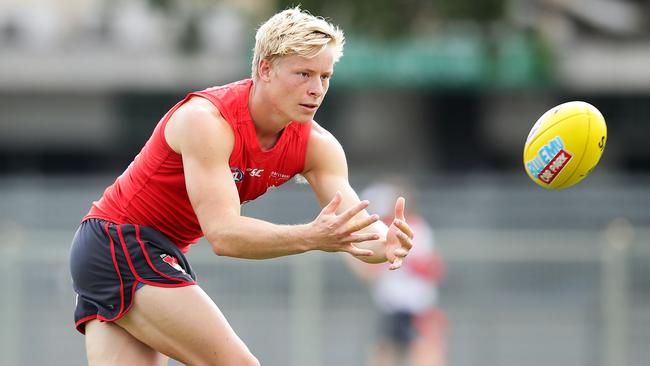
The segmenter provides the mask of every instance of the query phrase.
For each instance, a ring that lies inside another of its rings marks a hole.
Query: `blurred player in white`
[[[438,300],[438,286],[441,282],[445,273],[444,263],[435,248],[433,228],[417,213],[412,203],[405,215],[411,227],[417,234],[414,238],[414,245],[401,271],[388,271],[385,267],[368,265],[360,262],[350,263],[355,272],[370,284],[373,294],[373,298],[381,315],[379,327],[380,334],[369,359],[369,366],[387,366],[407,364],[415,366],[440,366],[445,364],[445,353],[444,334],[446,323],[444,315],[437,306]],[[405,194],[411,202],[418,202],[412,197],[408,197],[410,191],[405,183],[398,179],[389,179],[372,184],[359,195],[371,202],[371,209],[385,220],[391,220],[393,213],[392,201],[400,194]]]

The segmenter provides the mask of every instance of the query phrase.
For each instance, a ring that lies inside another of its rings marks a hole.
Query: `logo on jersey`
[[[270,175],[269,184],[269,186],[274,187],[280,186],[281,185],[288,181],[291,177],[291,175],[282,173],[276,171],[272,171]]]
[[[274,171],[273,171],[270,176],[273,178],[275,178],[285,180],[285,181],[290,179],[291,177],[290,175]]]
[[[237,167],[231,167],[231,172],[235,183],[239,183],[243,181],[245,176],[241,169]]]
[[[252,168],[247,168],[246,170],[249,174],[250,176],[255,177],[261,177],[261,176],[264,171],[264,169]]]
[[[178,261],[175,257],[165,254],[161,254],[160,256],[163,262],[167,263],[168,264],[173,268],[181,272],[186,273],[184,269],[179,265]]]

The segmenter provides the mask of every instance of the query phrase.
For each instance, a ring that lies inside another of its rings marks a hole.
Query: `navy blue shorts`
[[[386,338],[399,347],[405,347],[416,338],[417,332],[414,325],[415,315],[409,312],[401,311],[393,313],[385,314],[382,321],[383,329],[383,333]]]
[[[184,255],[173,242],[157,231],[144,226],[125,224],[119,225],[97,219],[88,219],[81,224],[73,239],[70,256],[70,268],[74,290],[77,294],[77,303],[74,317],[77,330],[85,334],[85,323],[96,318],[101,321],[115,321],[128,312],[133,303],[135,291],[143,284],[161,287],[180,287],[196,284],[196,277]]]

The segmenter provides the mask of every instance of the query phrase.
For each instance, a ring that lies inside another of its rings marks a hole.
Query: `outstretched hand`
[[[322,210],[316,219],[311,223],[310,238],[316,248],[328,252],[340,251],[349,253],[355,256],[371,256],[375,253],[369,249],[363,249],[356,246],[354,244],[371,240],[379,240],[379,235],[375,233],[360,233],[360,231],[379,220],[379,215],[372,215],[362,219],[354,219],[356,215],[368,207],[369,201],[362,201],[344,211],[337,215],[336,213],[342,202],[342,195],[338,190],[334,197]]]
[[[385,253],[387,260],[391,263],[389,267],[390,270],[394,270],[400,268],[404,259],[408,254],[413,245],[413,238],[414,234],[410,226],[406,223],[405,212],[405,200],[403,197],[399,197],[396,202],[395,207],[395,215],[387,233],[385,247]]]

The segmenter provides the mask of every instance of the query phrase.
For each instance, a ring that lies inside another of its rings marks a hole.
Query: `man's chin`
[[[312,121],[314,117],[315,113],[310,113],[308,114],[299,114],[295,115],[292,121],[299,123],[308,123]]]

